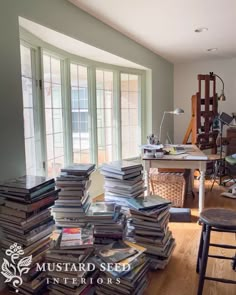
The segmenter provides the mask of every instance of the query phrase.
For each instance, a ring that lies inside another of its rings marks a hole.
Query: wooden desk
[[[144,165],[145,169],[145,173],[147,188],[147,194],[150,195],[149,180],[149,172],[150,168],[181,168],[194,170],[199,168],[200,174],[199,197],[199,212],[203,211],[204,206],[205,192],[205,177],[206,165],[208,158],[197,146],[193,145],[182,145],[185,149],[186,153],[177,155],[166,155],[161,158],[155,158],[143,157]]]

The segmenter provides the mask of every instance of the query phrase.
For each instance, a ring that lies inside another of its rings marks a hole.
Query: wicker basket
[[[151,169],[150,172],[150,182],[151,190],[153,193],[171,201],[173,206],[176,207],[183,207],[187,190],[188,177],[190,172],[186,169],[184,172],[172,173],[174,172],[162,173],[158,172],[158,169]]]

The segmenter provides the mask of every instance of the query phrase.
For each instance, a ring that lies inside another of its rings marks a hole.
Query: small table
[[[149,180],[149,172],[150,168],[179,168],[195,170],[195,169],[199,169],[200,173],[199,197],[199,214],[203,210],[204,206],[205,192],[205,180],[206,164],[208,160],[207,155],[202,152],[196,145],[178,145],[185,148],[185,153],[176,155],[165,155],[161,158],[154,158],[156,157],[151,158],[143,156],[144,165],[146,173],[147,194],[150,195]],[[167,148],[176,147],[176,145],[168,145]]]

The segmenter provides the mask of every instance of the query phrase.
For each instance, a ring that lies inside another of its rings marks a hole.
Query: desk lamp
[[[162,127],[166,113],[167,114],[179,115],[184,114],[184,110],[180,108],[177,108],[173,111],[164,111],[160,126],[159,133],[159,142],[161,142],[161,135]]]
[[[212,72],[208,73],[213,77],[214,76],[218,78],[222,83],[222,88],[220,96],[218,98],[219,101],[225,101],[226,99],[224,92],[224,82],[222,78],[216,74],[215,74]]]

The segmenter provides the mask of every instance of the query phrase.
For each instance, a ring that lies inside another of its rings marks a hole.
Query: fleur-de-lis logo
[[[19,260],[20,256],[24,255],[24,251],[23,251],[21,246],[16,243],[15,243],[10,246],[10,248],[5,251],[6,255],[10,257],[11,258],[11,262],[10,262],[5,258],[3,258],[2,269],[1,274],[6,278],[5,283],[9,282],[13,282],[12,283],[17,292],[19,291],[18,288],[23,282],[22,277],[21,279],[22,274],[24,274],[28,273],[30,269],[30,265],[32,261],[32,255],[30,256],[24,257]]]

